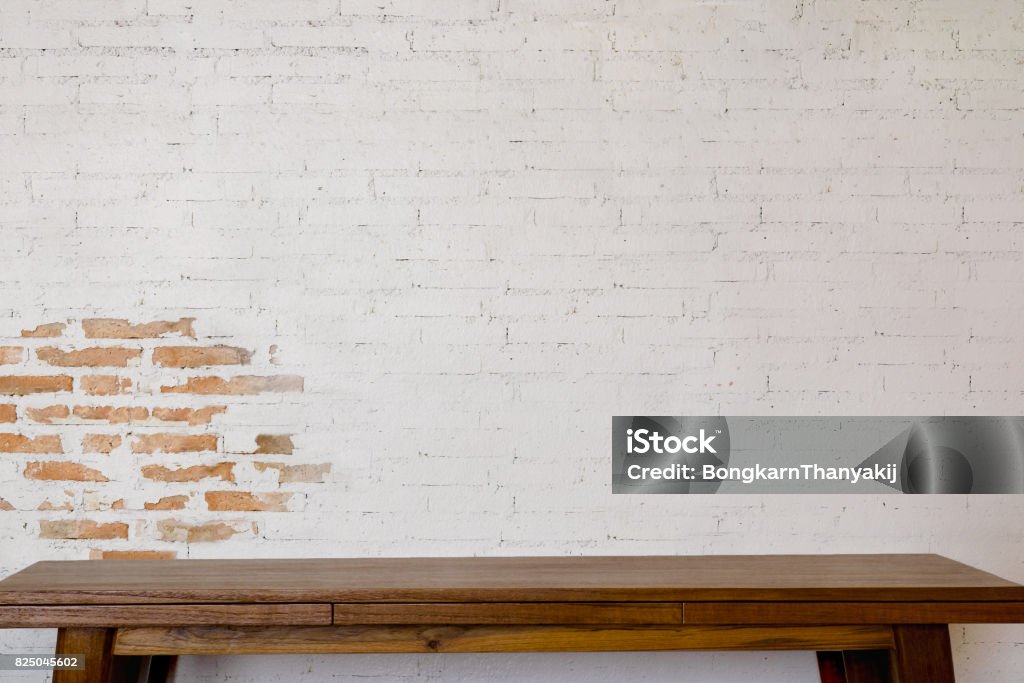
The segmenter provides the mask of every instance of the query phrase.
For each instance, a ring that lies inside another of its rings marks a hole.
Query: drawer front
[[[601,624],[666,625],[683,623],[683,606],[679,603],[393,603],[340,603],[334,605],[334,625],[399,625],[428,624],[432,625],[463,624],[549,625],[562,624]]]
[[[690,624],[711,625],[758,625],[769,624],[786,625],[873,624],[964,623],[1021,623],[1024,619],[1024,602],[777,602],[692,602],[686,604],[686,622]]]
[[[149,605],[25,606],[0,606],[0,627],[53,627],[86,626],[110,627],[127,626],[233,625],[331,625],[331,606],[327,604],[286,604],[252,605],[183,604],[167,605]]]

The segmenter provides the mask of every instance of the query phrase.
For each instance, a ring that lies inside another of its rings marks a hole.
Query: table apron
[[[860,650],[889,649],[893,647],[893,627],[878,625],[805,626],[499,626],[410,626],[358,625],[317,627],[307,626],[277,627],[212,626],[162,627],[130,627],[117,629],[113,650],[118,655],[178,655],[378,653],[636,651],[671,650]]]

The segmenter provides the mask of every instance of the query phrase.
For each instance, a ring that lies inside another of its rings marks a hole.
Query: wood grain
[[[933,623],[1024,623],[1024,602],[782,602],[692,602],[685,605],[685,624],[789,624],[812,625],[841,624],[911,624],[924,622]]]
[[[341,625],[368,624],[425,624],[438,625],[461,624],[547,625],[558,624],[643,624],[650,625],[683,623],[683,606],[679,603],[440,603],[358,604],[347,603],[334,605],[334,624]]]
[[[778,556],[542,557],[222,560],[124,560],[113,564],[88,561],[40,562],[0,582],[0,604],[213,603],[308,602],[450,602],[765,601],[788,600],[827,601],[1024,601],[1024,587],[937,555],[782,555]]]
[[[272,605],[165,605],[43,606],[0,606],[0,627],[127,626],[166,625],[331,625],[331,605],[304,604]]]
[[[661,627],[474,626],[420,627],[416,626],[336,626],[332,627],[244,627],[124,628],[118,630],[114,651],[120,655],[297,653],[302,654],[347,653],[522,652],[690,650],[798,650],[802,649],[845,650],[890,648],[893,644],[891,628],[870,626],[782,627],[665,626]]]
[[[948,625],[902,625],[893,627],[895,646],[893,667],[896,683],[954,683],[954,673]]]
[[[113,629],[99,628],[62,628],[58,630],[55,651],[56,655],[84,655],[84,670],[54,670],[52,679],[52,683],[108,683],[114,671],[113,645],[115,633]]]

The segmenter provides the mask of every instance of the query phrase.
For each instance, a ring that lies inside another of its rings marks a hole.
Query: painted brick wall
[[[1011,497],[611,497],[607,429],[611,414],[1019,414],[1024,396],[1022,273],[1024,206],[1024,5],[1018,0],[432,0],[3,0],[0,14],[0,377],[0,424],[0,574],[35,560],[146,551],[186,557],[244,556],[936,551],[1024,581],[1022,501]],[[188,681],[491,680],[814,681],[812,656],[741,654],[535,656],[189,659],[181,672]],[[968,682],[1017,682],[1024,660],[1021,626],[953,628],[957,671]],[[0,651],[46,651],[52,631],[0,632]],[[96,319],[117,321],[122,338],[90,334]]]
[[[259,411],[275,411],[291,392],[302,392],[302,376],[250,373],[275,369],[273,352],[209,342],[195,332],[193,318],[175,320],[135,323],[122,319],[84,319],[81,324],[49,323],[23,330],[17,345],[0,346],[0,450],[7,466],[20,470],[23,480],[5,478],[0,510],[29,512],[21,517],[37,522],[39,539],[63,541],[65,550],[97,558],[171,558],[182,556],[187,545],[259,536],[259,520],[246,517],[246,512],[294,512],[303,510],[306,494],[295,485],[323,482],[331,463],[303,463],[290,433],[259,433]]]

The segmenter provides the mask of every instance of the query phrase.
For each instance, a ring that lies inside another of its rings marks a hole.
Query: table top
[[[37,605],[181,603],[268,603],[307,602],[322,603],[640,601],[1024,601],[1024,586],[938,555],[835,555],[530,557],[306,559],[41,561],[0,581],[0,605]]]

